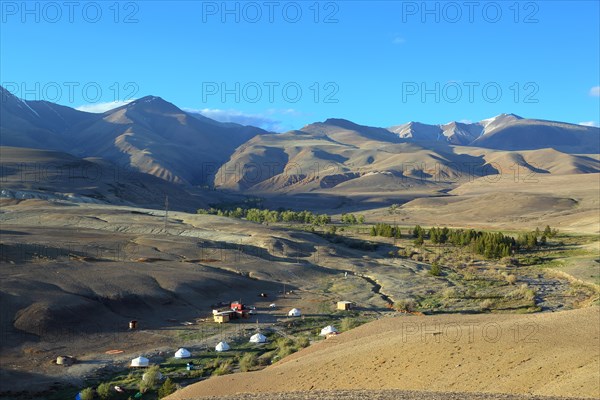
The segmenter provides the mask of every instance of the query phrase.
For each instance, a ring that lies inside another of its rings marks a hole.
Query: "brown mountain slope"
[[[364,389],[371,390],[396,389],[453,392],[479,392],[529,394],[596,398],[600,397],[600,308],[595,307],[565,312],[530,315],[448,315],[426,317],[407,317],[385,318],[311,346],[262,371],[211,378],[175,393],[169,399],[191,399],[240,393],[267,393],[320,390]]]

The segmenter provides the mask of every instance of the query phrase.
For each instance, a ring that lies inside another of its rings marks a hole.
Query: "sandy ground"
[[[532,315],[449,315],[426,317],[407,317],[385,318],[316,344],[262,371],[212,378],[186,388],[172,395],[169,399],[193,399],[205,396],[229,396],[245,393],[307,392],[313,390],[380,390],[384,389],[471,393],[504,393],[508,394],[600,398],[600,307]],[[419,399],[437,398],[423,394]],[[490,396],[481,398],[503,398]]]
[[[339,390],[335,391],[317,391],[267,394],[263,393],[257,394],[242,394],[230,396],[203,398],[207,400],[310,400],[314,399],[325,400],[361,400],[365,399],[376,400],[558,400],[565,399],[565,397],[550,397],[498,394],[430,392],[389,390]]]

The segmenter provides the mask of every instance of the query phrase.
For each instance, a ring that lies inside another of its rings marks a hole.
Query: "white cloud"
[[[589,94],[590,96],[599,97],[600,95],[600,86],[595,86],[591,88]]]
[[[594,127],[600,127],[599,123],[595,121],[587,121],[583,122],[579,122],[578,124],[580,125]]]
[[[267,110],[263,113],[247,113],[239,110],[231,109],[212,109],[208,108],[202,109],[194,109],[184,108],[185,111],[192,113],[197,113],[220,122],[229,122],[259,127],[268,131],[277,132],[282,132],[293,129],[276,117],[279,115],[292,116],[301,116],[301,113],[293,109],[286,109],[282,110],[272,109]]]
[[[472,120],[468,119],[464,119],[457,121],[464,124],[472,124],[473,122]]]
[[[393,44],[400,45],[405,43],[406,41],[403,37],[397,36],[392,40],[392,42]]]
[[[113,109],[127,104],[135,100],[135,99],[124,101],[115,101],[102,103],[90,104],[81,106],[76,108],[77,110],[86,112],[95,113],[102,113]]]

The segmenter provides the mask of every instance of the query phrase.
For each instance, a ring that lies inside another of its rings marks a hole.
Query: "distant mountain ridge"
[[[499,172],[487,161],[494,159],[505,163],[511,160],[553,160],[551,164],[531,168],[536,171],[585,173],[598,171],[597,160],[579,155],[600,153],[600,128],[524,118],[513,114],[503,114],[474,123],[457,122],[435,125],[412,122],[387,128],[364,126],[344,119],[332,118],[285,133],[272,133],[256,127],[215,121],[200,114],[187,112],[157,96],[147,96],[103,113],[88,113],[45,101],[23,101],[0,86],[0,145],[67,152],[79,158],[96,157],[178,184],[215,186],[235,190],[318,190],[359,188],[383,186],[396,188],[405,185],[419,185],[462,176],[456,163],[465,163],[476,167],[478,176]],[[497,151],[519,152],[553,149],[542,157],[526,153],[513,157],[496,154]],[[260,173],[251,183],[246,177],[250,166],[257,166]],[[572,167],[558,168],[555,160],[561,160]],[[293,166],[303,167],[299,173],[290,174]]]

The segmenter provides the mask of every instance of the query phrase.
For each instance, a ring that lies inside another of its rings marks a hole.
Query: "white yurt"
[[[174,356],[174,357],[179,359],[183,358],[187,358],[191,357],[191,353],[186,349],[185,348],[181,348],[177,350]]]
[[[268,306],[271,308],[276,308],[276,304],[274,303],[272,303]]]
[[[149,365],[149,359],[141,356],[136,358],[131,361],[131,367],[148,367]]]
[[[230,346],[225,342],[219,342],[215,348],[216,351],[218,352],[222,352],[230,350]]]
[[[288,316],[297,317],[301,316],[301,313],[299,309],[295,308],[293,308],[288,312]]]
[[[260,333],[257,333],[252,336],[251,337],[249,341],[251,343],[266,343],[267,341],[267,337]]]
[[[320,336],[326,336],[330,334],[333,334],[338,333],[337,329],[331,325],[326,327],[321,330]]]

